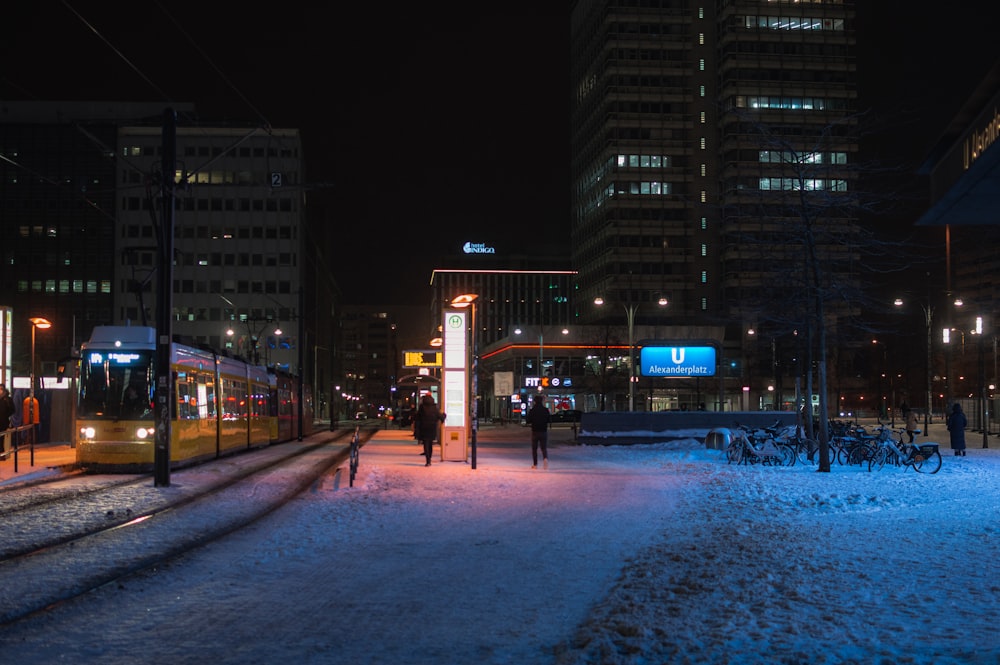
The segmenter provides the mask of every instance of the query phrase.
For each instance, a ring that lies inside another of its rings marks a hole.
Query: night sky
[[[0,57],[0,99],[100,99],[194,104],[202,120],[230,120],[299,128],[303,137],[310,205],[336,228],[337,243],[331,250],[337,280],[349,302],[423,304],[431,269],[469,240],[520,252],[569,242],[568,9],[496,5],[495,13],[432,7],[356,9],[345,3],[274,3],[272,11],[259,11],[267,3],[237,3],[140,1],[123,3],[35,0],[4,9]],[[987,2],[970,3],[960,16],[914,9],[911,3],[861,2],[859,35],[863,106],[901,120],[884,123],[883,159],[912,165],[918,161],[1000,53],[985,14]]]

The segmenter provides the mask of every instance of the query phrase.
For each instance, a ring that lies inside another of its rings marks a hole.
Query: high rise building
[[[297,372],[300,273],[304,240],[304,204],[301,147],[298,130],[179,126],[176,131],[176,183],[174,212],[173,334],[219,349],[226,348],[245,358]],[[156,325],[157,226],[163,223],[160,196],[163,127],[130,126],[121,128],[118,139],[121,158],[114,300],[114,319],[144,325]]]
[[[165,222],[162,205],[164,113],[163,105],[102,102],[3,102],[0,114],[4,255],[0,304],[14,309],[14,374],[27,375],[27,317],[43,316],[54,324],[37,338],[40,374],[53,374],[58,360],[69,357],[96,325],[124,324],[157,326],[158,227]],[[339,296],[323,253],[328,241],[316,235],[324,229],[307,224],[302,149],[298,130],[198,123],[191,104],[178,104],[175,155],[174,190],[172,290],[172,331],[175,338],[206,345],[305,376],[313,391],[316,415],[326,418],[338,351],[333,320]]]
[[[581,0],[573,6],[571,33],[573,230],[573,266],[579,273],[578,311],[582,320],[592,321],[608,315],[588,304],[598,297],[626,305],[638,323],[725,325],[727,357],[758,360],[757,374],[774,382],[793,354],[791,338],[807,319],[824,320],[838,310],[816,312],[816,294],[834,282],[849,286],[856,282],[856,212],[852,212],[858,144],[852,116],[856,111],[854,2],[726,0],[714,3],[679,0],[648,3],[620,0]],[[747,341],[751,329],[770,343],[767,355]],[[804,266],[822,267],[822,275],[804,271]],[[736,367],[733,374],[749,376],[745,368]]]
[[[13,374],[26,377],[29,373],[30,317],[45,317],[53,326],[36,337],[37,373],[52,376],[58,363],[89,337],[93,326],[114,323],[113,309],[116,260],[116,221],[118,185],[117,133],[120,125],[159,121],[162,105],[112,102],[32,102],[6,101],[0,104],[0,198],[2,205],[0,232],[3,259],[0,271],[0,303],[13,308]],[[181,111],[191,110],[190,105],[179,105]]]

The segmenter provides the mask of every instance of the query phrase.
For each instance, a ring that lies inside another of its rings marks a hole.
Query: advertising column
[[[468,399],[469,391],[467,321],[467,313],[463,310],[445,310],[443,316],[443,330],[442,409],[446,415],[441,438],[441,461],[466,461],[470,424]]]

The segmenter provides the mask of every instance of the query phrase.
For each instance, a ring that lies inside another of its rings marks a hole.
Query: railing
[[[14,472],[18,473],[18,454],[20,450],[26,447],[30,449],[30,466],[34,466],[35,443],[36,439],[35,432],[36,424],[28,424],[0,431],[0,435],[6,443],[14,443],[9,449],[5,448],[4,452],[0,454],[0,459],[5,459],[13,455],[14,461]]]

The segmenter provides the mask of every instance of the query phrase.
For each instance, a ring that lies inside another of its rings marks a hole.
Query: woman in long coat
[[[418,407],[414,420],[414,435],[423,444],[426,461],[425,466],[430,466],[434,440],[438,438],[439,425],[445,418],[444,414],[440,412],[431,394],[424,394]]]
[[[952,412],[948,417],[946,422],[950,435],[950,444],[956,456],[965,456],[965,450],[966,446],[965,437],[965,429],[967,425],[967,419],[960,404],[956,402],[953,406]]]

